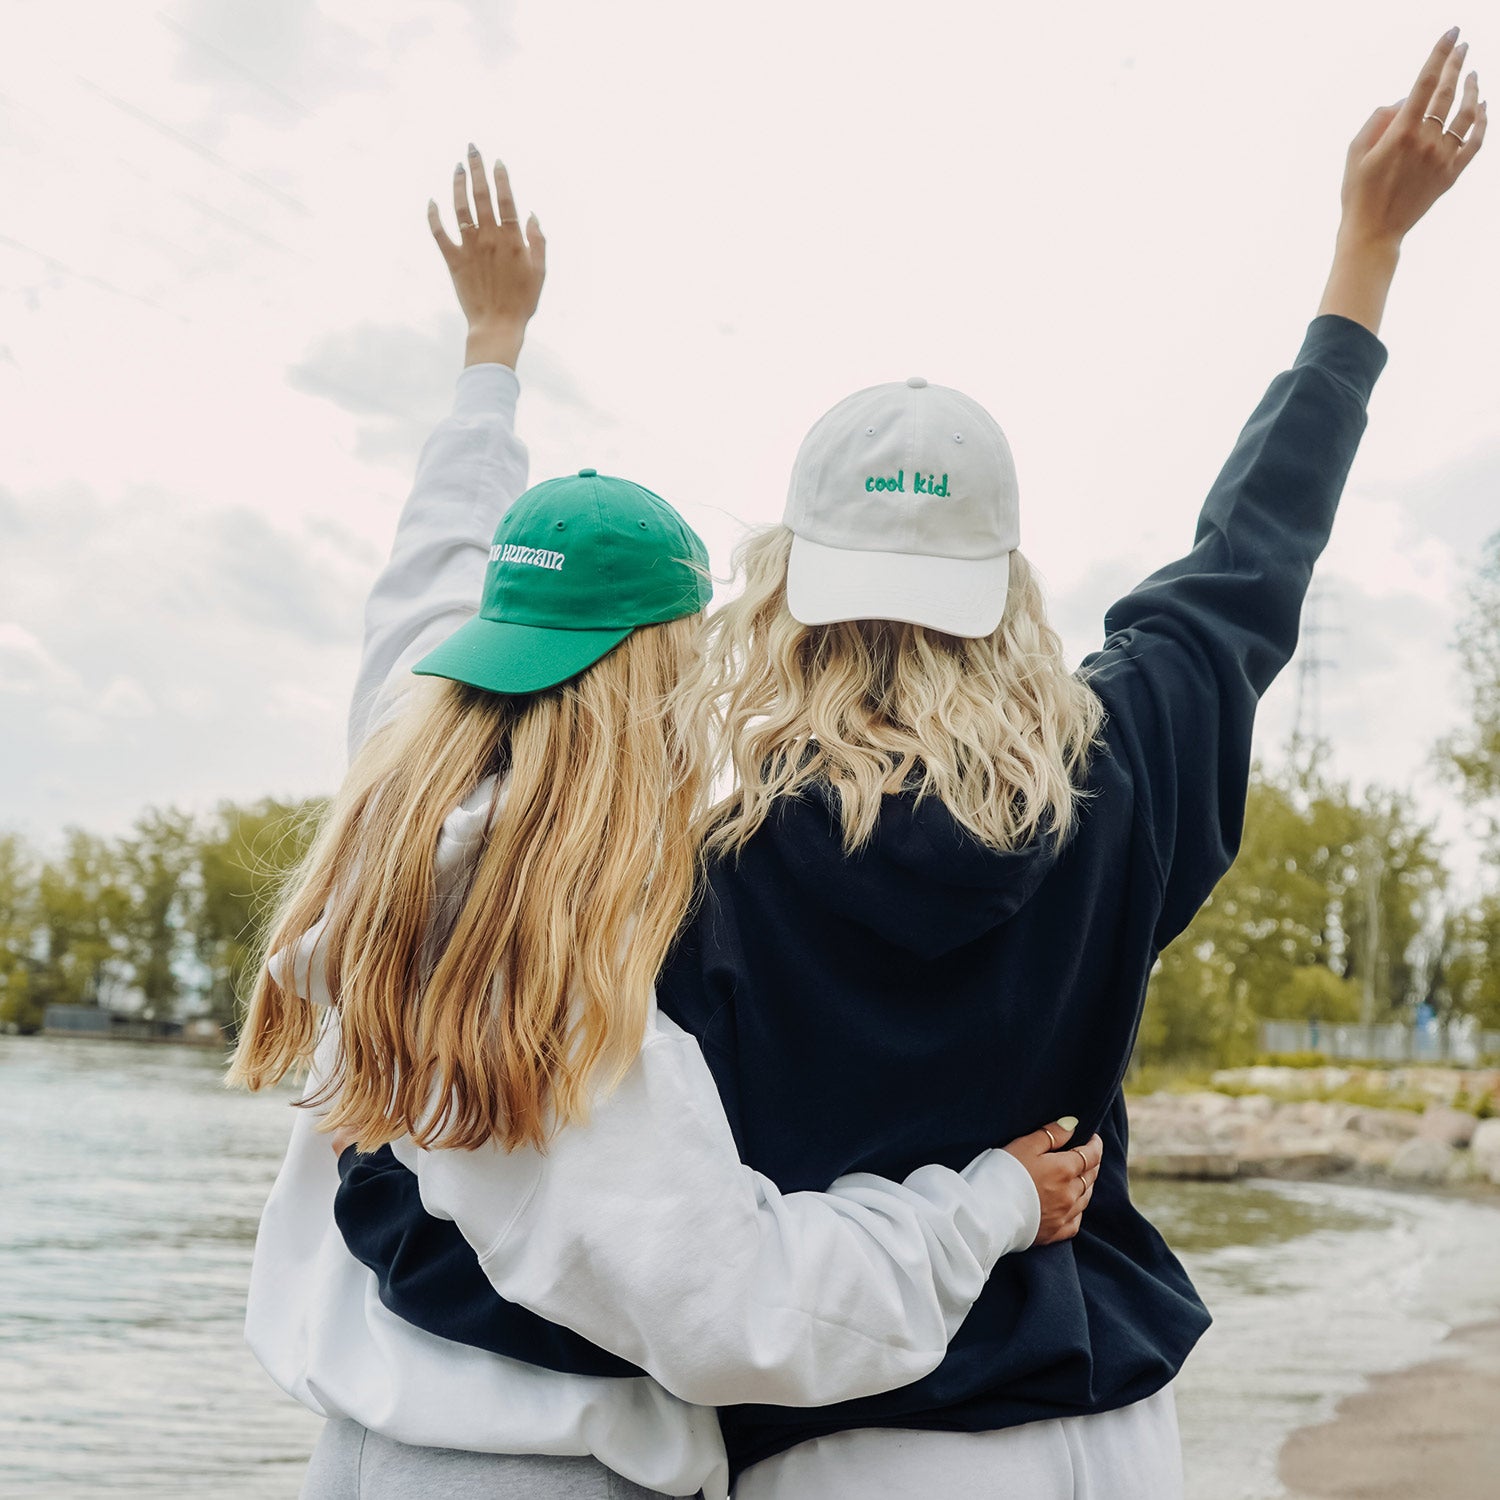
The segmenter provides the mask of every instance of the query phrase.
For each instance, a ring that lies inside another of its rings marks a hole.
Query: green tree
[[[1471,723],[1438,741],[1435,752],[1436,764],[1456,783],[1463,802],[1478,813],[1489,859],[1500,865],[1500,709],[1500,531],[1489,536],[1469,588],[1467,612],[1459,628],[1456,642],[1461,669],[1469,690]]]
[[[143,1015],[149,1018],[172,1016],[187,988],[183,967],[192,950],[191,935],[198,922],[201,888],[197,875],[198,854],[196,832],[191,815],[173,809],[149,809],[138,818],[132,832],[119,846],[120,869],[129,899],[124,927],[125,955],[131,967],[133,983],[141,998]]]
[[[31,1032],[39,1028],[44,1008],[33,983],[37,922],[35,861],[25,842],[15,833],[0,833],[0,1026]]]
[[[1137,1049],[1141,1061],[1233,1064],[1253,1053],[1258,1019],[1357,1020],[1369,1002],[1373,1019],[1384,1019],[1428,994],[1439,963],[1432,938],[1443,917],[1437,903],[1446,879],[1430,826],[1417,820],[1410,799],[1374,786],[1357,802],[1346,785],[1328,778],[1315,763],[1312,769],[1267,774],[1258,763],[1251,771],[1240,850],[1233,864],[1183,934],[1161,954],[1151,980]]]
[[[1358,812],[1358,835],[1352,845],[1353,873],[1340,892],[1340,920],[1346,941],[1346,975],[1361,988],[1361,1019],[1377,1022],[1408,1016],[1427,991],[1432,957],[1430,943],[1419,941],[1442,921],[1439,903],[1449,881],[1431,826],[1418,820],[1411,796],[1371,785]]]
[[[1449,942],[1445,946],[1442,993],[1451,1012],[1473,1015],[1484,1029],[1500,1029],[1500,892],[1489,892],[1474,904],[1451,914]]]
[[[212,825],[201,836],[198,853],[201,893],[194,934],[197,956],[207,975],[208,1014],[221,1025],[234,1026],[238,1001],[264,941],[265,926],[287,873],[300,862],[308,847],[323,803],[316,801],[291,804],[268,799],[246,807],[221,802]]]
[[[38,1006],[53,1003],[92,1004],[107,998],[111,985],[123,982],[129,900],[117,850],[106,840],[78,829],[65,831],[62,854],[42,865],[35,894],[39,957],[34,973],[33,994]]]

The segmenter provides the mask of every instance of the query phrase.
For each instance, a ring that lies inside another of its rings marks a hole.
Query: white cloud
[[[70,689],[77,681],[76,675],[53,656],[33,632],[14,622],[0,622],[0,692],[28,695],[52,689]]]
[[[1011,439],[1021,479],[1023,547],[1046,576],[1058,626],[1075,658],[1094,648],[1106,604],[1189,543],[1197,505],[1266,384],[1294,355],[1331,251],[1344,148],[1375,102],[1400,96],[1438,29],[1393,0],[1265,1],[1249,29],[1237,11],[1082,4],[1062,34],[1047,7],[765,2],[754,14],[674,0],[649,7],[372,0],[172,0],[166,8],[31,6],[25,36],[0,59],[0,171],[12,210],[0,242],[7,492],[0,491],[0,600],[32,642],[0,658],[49,706],[7,739],[0,820],[127,819],[142,801],[325,787],[334,779],[363,589],[385,551],[420,441],[446,402],[463,353],[454,299],[425,221],[469,138],[509,161],[523,214],[536,207],[549,235],[549,285],[522,364],[521,423],[537,478],[587,465],[636,476],[681,506],[723,569],[740,523],[778,517],[793,452],[813,419],[851,388],[915,373],[969,390],[994,410]],[[1462,248],[1496,241],[1500,209],[1469,175],[1410,237],[1382,331],[1391,355],[1322,573],[1342,589],[1338,672],[1324,674],[1325,716],[1350,767],[1405,778],[1459,706],[1444,667],[1459,580],[1498,512],[1500,379],[1491,359],[1500,288]],[[1290,723],[1293,672],[1268,695],[1259,732],[1270,750]],[[115,681],[134,683],[154,714],[103,719],[95,712]]]
[[[151,717],[156,711],[156,706],[147,692],[135,679],[124,675],[114,677],[106,687],[99,700],[99,711],[105,717],[117,719],[143,719]]]

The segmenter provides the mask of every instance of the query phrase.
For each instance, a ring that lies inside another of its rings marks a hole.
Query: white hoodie
[[[347,1417],[400,1442],[504,1453],[591,1454],[628,1479],[671,1495],[726,1496],[727,1468],[713,1405],[740,1402],[819,1405],[895,1388],[934,1370],[999,1256],[1029,1247],[1039,1228],[1039,1203],[1029,1173],[1004,1150],[985,1151],[961,1173],[928,1165],[898,1184],[866,1173],[842,1177],[825,1193],[786,1193],[741,1163],[710,1074],[694,1039],[653,1008],[641,1054],[618,1089],[596,1103],[589,1123],[562,1129],[546,1150],[419,1151],[407,1137],[392,1148],[417,1174],[428,1211],[456,1221],[497,1292],[646,1369],[650,1377],[606,1378],[556,1373],[436,1338],[400,1320],[380,1303],[375,1277],[347,1251],[333,1219],[337,1161],[313,1109],[298,1110],[290,1145],[262,1217],[252,1271],[245,1333],[256,1356],[281,1387],[321,1415]],[[411,665],[474,612],[499,516],[525,487],[526,454],[512,427],[518,387],[513,370],[492,364],[468,367],[459,378],[453,412],[427,440],[388,564],[372,591],[350,725],[351,755],[399,697]],[[493,783],[484,782],[447,818],[436,855],[440,885],[462,881],[482,839]],[[295,952],[272,960],[306,998],[327,1004],[312,933]],[[308,1090],[327,1074],[337,1042],[337,1014],[329,1011]]]

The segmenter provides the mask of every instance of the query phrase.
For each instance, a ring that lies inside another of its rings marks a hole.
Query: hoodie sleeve
[[[399,519],[391,555],[376,580],[366,605],[363,646],[349,718],[348,743],[351,760],[371,731],[394,707],[414,663],[472,616],[479,606],[491,540],[502,516],[527,485],[528,454],[513,428],[519,387],[515,370],[498,362],[467,366],[457,378],[452,410],[427,439],[420,456],[413,486]]]
[[[1202,507],[1191,551],[1150,575],[1105,612],[1105,644],[1078,669],[1099,691],[1131,762],[1139,807],[1157,864],[1162,894],[1154,945],[1161,949],[1182,931],[1233,861],[1240,845],[1256,706],[1297,646],[1302,605],[1316,561],[1327,543],[1342,490],[1366,424],[1368,398],[1388,356],[1384,343],[1362,324],[1335,313],[1314,317],[1291,368],[1277,375],[1248,421]]]
[[[488,1284],[481,1289],[471,1272],[422,1276],[410,1255],[398,1277],[375,1265],[384,1304],[416,1325],[514,1357],[600,1374],[618,1371],[583,1357],[577,1344],[539,1338],[536,1329],[486,1306],[497,1295],[577,1333],[691,1403],[819,1405],[899,1387],[935,1370],[999,1257],[1030,1246],[1039,1226],[1039,1203],[1029,1173],[1004,1150],[985,1151],[962,1172],[927,1165],[898,1183],[869,1174],[849,1174],[823,1192],[784,1193],[741,1162],[706,1064],[694,1039],[660,1016],[620,1086],[596,1102],[589,1120],[558,1131],[545,1150],[420,1150],[404,1137],[393,1153],[417,1175],[398,1205],[389,1182],[368,1187],[363,1209],[341,1186],[337,1222],[361,1260],[380,1239],[390,1248],[415,1243],[421,1212],[453,1221]],[[452,1233],[429,1240],[450,1267],[465,1263]],[[350,1233],[357,1217],[370,1229],[372,1212],[381,1222],[374,1236]]]

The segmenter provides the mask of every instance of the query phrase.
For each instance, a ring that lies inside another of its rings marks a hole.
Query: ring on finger
[[[1051,1135],[1050,1127],[1045,1125],[1041,1128],[1049,1140],[1049,1148],[1054,1151],[1057,1149],[1056,1144]]]
[[[1083,1165],[1083,1170],[1085,1173],[1089,1169],[1090,1163],[1080,1147],[1072,1147],[1071,1150],[1079,1155]]]

